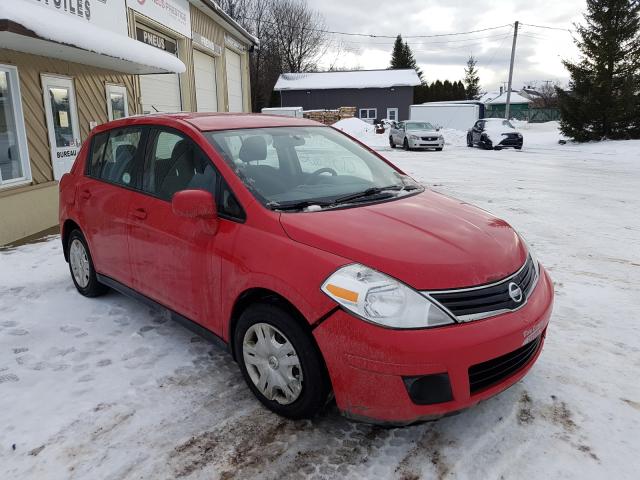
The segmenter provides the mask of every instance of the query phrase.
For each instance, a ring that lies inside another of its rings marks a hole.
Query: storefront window
[[[24,122],[21,111],[17,72],[16,68],[0,65],[0,187],[29,179],[28,157],[26,151],[26,138],[24,132]]]
[[[48,89],[51,103],[56,144],[58,148],[66,147],[75,145],[75,139],[71,122],[71,111],[69,97],[69,89],[61,87],[53,87]]]
[[[127,93],[125,86],[115,85],[107,85],[107,105],[109,117],[109,120],[116,120],[128,116]]]

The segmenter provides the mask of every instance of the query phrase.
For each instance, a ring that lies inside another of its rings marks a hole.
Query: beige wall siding
[[[69,62],[2,49],[0,49],[0,64],[15,65],[18,70],[22,99],[22,104],[28,142],[29,153],[34,184],[52,181],[53,176],[41,78],[41,74],[57,74],[73,78],[76,95],[76,100],[81,138],[83,142],[89,135],[89,121],[95,121],[99,124],[108,122],[108,116],[105,84],[110,83],[124,85],[127,89],[130,114],[138,113],[136,78],[132,75],[127,75]]]
[[[0,245],[4,245],[53,227],[58,223],[58,182],[49,182],[33,187],[16,189],[11,195],[6,195],[7,192],[0,191]]]
[[[41,78],[41,74],[61,75],[73,78],[75,89],[81,140],[85,140],[89,134],[89,122],[94,121],[100,124],[108,121],[108,115],[106,95],[106,83],[124,85],[127,89],[130,115],[139,112],[137,77],[74,63],[4,49],[0,49],[0,64],[17,66],[20,83],[22,106],[26,130],[32,177],[32,186],[0,188],[0,245],[8,243],[33,234],[56,225],[58,205],[57,182],[53,181],[53,173]]]

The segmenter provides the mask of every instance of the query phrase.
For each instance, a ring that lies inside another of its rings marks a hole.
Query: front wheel
[[[325,405],[331,390],[330,383],[322,357],[310,335],[289,312],[275,305],[259,303],[249,307],[240,317],[234,335],[234,346],[237,359],[246,382],[258,400],[275,413],[291,419],[310,418],[317,414]]]
[[[394,142],[392,137],[390,135],[389,139],[390,147],[394,149],[396,148],[395,142]]]
[[[75,230],[70,233],[67,246],[69,266],[72,279],[78,292],[87,297],[96,297],[108,292],[108,287],[98,282],[91,255],[85,238],[79,230]]]
[[[467,146],[469,147],[473,147],[473,142],[472,137],[471,135],[467,135]]]
[[[403,148],[405,151],[409,151],[410,149],[409,145],[408,140],[409,139],[405,138],[403,144]]]

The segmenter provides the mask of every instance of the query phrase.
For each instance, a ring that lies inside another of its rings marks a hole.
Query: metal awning
[[[17,0],[10,2],[0,1],[0,47],[32,54],[55,58],[130,74],[171,73],[183,73],[186,69],[184,63],[175,56],[126,36],[90,24],[77,18],[52,11],[48,11],[39,5]]]

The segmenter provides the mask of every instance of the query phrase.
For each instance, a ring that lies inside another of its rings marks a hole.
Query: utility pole
[[[514,32],[512,48],[511,55],[509,76],[508,83],[506,103],[505,114],[505,118],[509,121],[510,111],[510,101],[511,97],[512,81],[514,65],[516,46],[517,37],[519,22],[515,20],[514,28]]]

